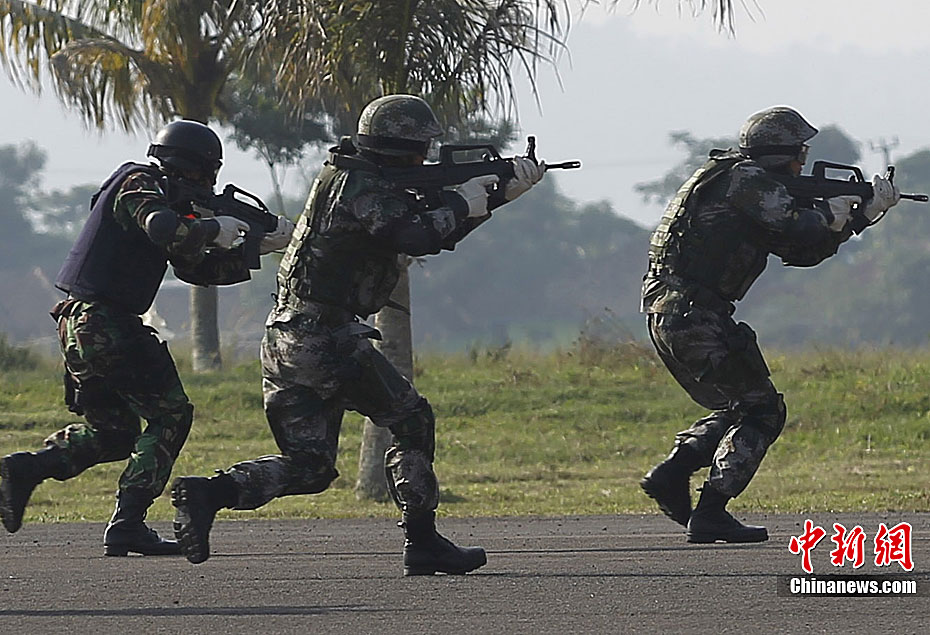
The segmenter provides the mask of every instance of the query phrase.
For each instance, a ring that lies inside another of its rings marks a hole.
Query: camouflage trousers
[[[784,428],[786,413],[782,395],[776,391],[752,329],[745,323],[736,323],[729,314],[695,307],[685,315],[667,314],[648,314],[648,326],[651,338],[660,357],[676,380],[697,403],[713,412],[676,435],[676,445],[686,445],[697,452],[705,466],[711,466],[708,481],[714,489],[730,497],[738,496],[748,485],[768,449]]]
[[[372,344],[369,338],[380,336],[374,328],[355,322],[327,326],[301,315],[290,314],[279,319],[270,318],[262,344],[263,394],[266,417],[281,453],[235,464],[227,471],[237,483],[240,496],[235,509],[254,509],[279,496],[317,493],[325,490],[338,475],[335,465],[341,424],[345,410],[353,410],[367,416],[377,426],[389,428],[393,434],[393,444],[384,457],[388,483],[394,502],[403,510],[426,511],[435,510],[438,504],[438,482],[433,471],[435,422],[430,405]]]
[[[142,491],[155,498],[164,490],[175,461],[189,433],[193,417],[193,407],[183,389],[174,363],[164,343],[159,341],[154,330],[143,325],[139,317],[103,304],[69,299],[58,303],[51,313],[58,323],[58,333],[65,366],[65,400],[72,412],[84,416],[86,422],[71,424],[46,439],[46,446],[61,448],[62,463],[53,478],[63,480],[74,477],[95,464],[130,459],[119,480],[119,489]],[[140,417],[147,421],[145,429],[141,428]]]

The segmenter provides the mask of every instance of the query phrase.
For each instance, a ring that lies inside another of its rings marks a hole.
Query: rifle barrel
[[[547,170],[556,169],[576,169],[581,168],[581,161],[567,161],[562,163],[554,164],[547,164],[546,167]]]
[[[930,201],[930,196],[923,194],[901,194],[900,197],[902,199],[911,200],[921,202],[926,202]]]

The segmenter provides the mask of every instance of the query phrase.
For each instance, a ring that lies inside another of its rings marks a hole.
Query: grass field
[[[674,434],[704,414],[672,380],[650,351],[636,343],[607,349],[584,345],[550,355],[494,349],[455,356],[427,356],[417,360],[417,386],[432,402],[437,418],[437,469],[442,489],[441,514],[455,516],[597,514],[656,511],[636,484],[644,472],[667,453]],[[775,384],[786,395],[788,424],[747,491],[730,506],[735,510],[798,512],[805,511],[930,510],[930,352],[881,351],[768,354]],[[175,474],[209,474],[232,463],[276,451],[262,413],[258,362],[243,363],[219,374],[192,374],[182,355],[180,372],[196,409],[194,428],[175,468]],[[62,405],[58,366],[46,361],[36,369],[0,371],[0,453],[40,448],[43,438],[75,418]],[[322,495],[281,498],[254,512],[227,512],[225,518],[392,516],[397,513],[391,504],[357,501],[354,492],[362,418],[351,413],[345,417],[338,466],[342,476]],[[65,483],[49,481],[37,488],[27,513],[27,523],[107,519],[121,464],[100,465]],[[169,501],[163,494],[149,516],[163,521],[172,515]]]

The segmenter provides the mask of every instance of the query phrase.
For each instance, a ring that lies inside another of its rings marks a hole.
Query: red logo
[[[802,555],[802,567],[805,572],[809,573],[813,572],[810,556],[810,553],[819,542],[826,536],[826,532],[823,528],[814,525],[812,521],[808,519],[805,523],[804,533],[799,537],[792,537],[788,548],[791,553]]]
[[[874,540],[875,566],[889,566],[896,561],[905,571],[911,571],[914,567],[911,552],[912,526],[906,522],[902,522],[890,528],[881,522]],[[856,568],[863,566],[865,559],[865,549],[866,533],[859,524],[848,530],[841,523],[834,523],[831,541],[837,546],[830,553],[830,562],[836,567],[843,567],[848,560]],[[813,573],[810,553],[827,534],[826,530],[807,519],[804,525],[804,532],[799,536],[792,536],[788,548],[789,552],[801,556],[802,569],[807,573]]]

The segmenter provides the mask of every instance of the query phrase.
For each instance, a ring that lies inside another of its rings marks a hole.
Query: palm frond
[[[687,7],[694,17],[710,9],[715,24],[719,30],[735,34],[735,10],[732,0],[677,0],[679,12]],[[635,12],[644,2],[658,6],[661,0],[632,0],[632,8]],[[615,7],[624,0],[611,0],[610,5]],[[745,0],[740,0],[741,4],[745,5]],[[751,0],[754,5],[756,0]]]
[[[272,47],[271,59],[282,59],[278,75],[282,89],[298,103],[321,91],[336,93],[356,111],[369,99],[385,92],[415,92],[424,95],[448,122],[462,122],[473,112],[509,115],[515,103],[514,75],[515,67],[525,73],[534,87],[539,64],[553,62],[563,48],[570,10],[566,1],[556,0],[436,0],[432,1],[394,0],[345,2],[337,0],[314,2],[295,0],[272,0],[267,3],[265,42]]]
[[[111,39],[85,39],[71,42],[52,56],[51,61],[56,88],[62,101],[79,113],[83,119],[99,128],[104,128],[108,121],[113,121],[126,131],[148,126],[169,116],[172,111],[170,96],[172,79],[163,67],[146,58],[143,52],[131,49]]]
[[[108,35],[93,25],[67,15],[58,10],[64,2],[49,2],[49,8],[36,3],[11,0],[0,0],[0,59],[13,82],[40,92],[43,66],[42,62],[50,58],[68,42],[81,37],[99,38]]]

